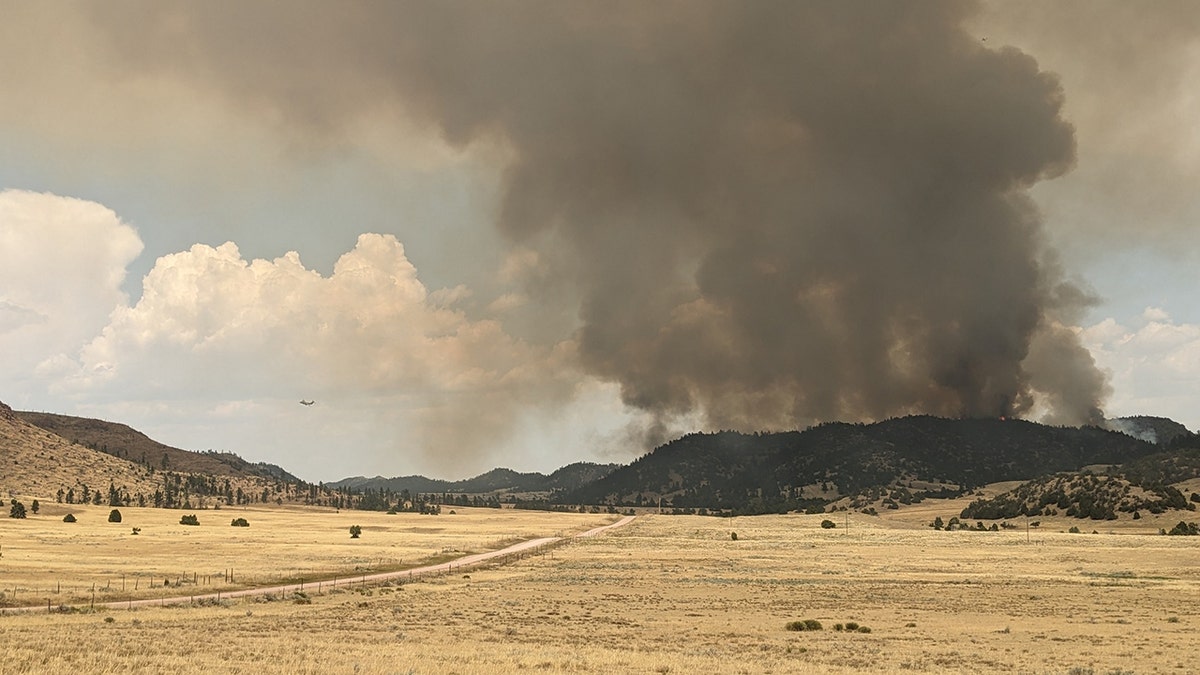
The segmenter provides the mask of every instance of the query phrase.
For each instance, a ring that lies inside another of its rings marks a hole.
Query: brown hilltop
[[[53,414],[15,411],[0,401],[0,490],[3,494],[54,501],[59,490],[74,490],[77,500],[82,498],[83,487],[103,493],[106,503],[110,485],[129,497],[133,505],[141,495],[147,505],[153,505],[155,492],[170,492],[165,482],[190,486],[187,491],[190,507],[201,508],[218,503],[227,483],[231,492],[240,490],[250,501],[261,501],[265,490],[269,500],[302,501],[310,496],[307,486],[277,467],[252,464],[234,455],[226,453],[196,453],[164,445],[123,424]]]
[[[262,467],[250,463],[231,453],[194,452],[165,445],[124,424],[102,420],[39,412],[15,411],[15,415],[24,421],[87,447],[116,457],[159,470],[167,470],[223,477],[262,478],[276,478],[280,473],[270,473]],[[283,478],[294,479],[288,473]]]
[[[6,405],[0,404],[0,488],[7,494],[35,497],[45,500],[53,498],[59,489],[78,488],[85,483],[91,488],[107,490],[110,482],[131,492],[153,493],[159,482],[147,469],[71,442],[52,432],[33,425],[23,420]]]

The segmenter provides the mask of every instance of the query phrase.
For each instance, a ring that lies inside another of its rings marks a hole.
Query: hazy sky
[[[628,461],[670,435],[701,428],[783,429],[831,419],[867,420],[902,414],[1019,415],[1066,424],[1131,413],[1161,415],[1200,429],[1200,164],[1200,7],[1193,2],[657,2],[188,2],[30,3],[0,0],[0,399],[13,406],[122,421],[179,448],[229,450],[322,481],[358,474],[468,476],[496,466],[547,471],[575,460]]]

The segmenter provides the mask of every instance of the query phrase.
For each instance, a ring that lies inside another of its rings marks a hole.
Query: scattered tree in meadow
[[[357,525],[353,525],[349,527],[349,531],[351,538],[359,538],[362,530],[361,526]]]
[[[200,524],[196,515],[194,514],[188,514],[181,517],[180,524],[183,525],[197,526]]]
[[[833,520],[826,519],[821,522],[821,527],[824,529],[832,529],[836,528],[836,524]]]
[[[249,522],[244,518],[240,517],[232,520],[231,526],[236,527],[249,527]]]
[[[73,514],[69,513],[64,516],[63,521],[67,523],[72,523],[76,522],[76,518]]]
[[[116,523],[120,523],[122,520],[122,515],[118,509],[112,509],[108,517],[108,522]]]
[[[33,499],[31,505],[30,509],[35,516],[40,510],[40,504],[38,499]]]
[[[26,507],[20,502],[12,498],[11,502],[10,515],[9,513],[10,518],[26,518]]]

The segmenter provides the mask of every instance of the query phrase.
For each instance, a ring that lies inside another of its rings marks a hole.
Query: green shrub
[[[859,626],[857,630],[857,632],[862,633],[871,633],[871,629],[869,627],[865,626]]]
[[[362,530],[361,526],[357,525],[353,525],[349,527],[350,538],[359,538],[361,534]]]
[[[861,626],[855,622],[847,622],[845,626],[846,630],[852,632],[857,631]]]
[[[1176,536],[1180,535],[1187,536],[1196,536],[1200,535],[1200,526],[1193,522],[1187,522],[1181,521],[1171,529],[1167,534]]]
[[[9,517],[14,518],[22,519],[26,518],[26,507],[15,499],[12,499]]]
[[[822,625],[819,621],[812,619],[793,621],[786,624],[785,629],[789,631],[811,631],[822,630]]]
[[[1076,534],[1080,533],[1080,529],[1076,526],[1072,526],[1068,531],[1070,533]]]
[[[76,522],[76,518],[73,514],[69,513],[64,516],[63,521],[67,523],[72,523]]]
[[[232,519],[231,526],[236,527],[249,527],[250,525],[248,521],[242,517]]]
[[[737,541],[738,537],[736,532],[731,532],[731,540],[733,541]]]
[[[194,514],[188,514],[181,517],[180,524],[183,525],[197,526],[200,524],[196,515]]]
[[[820,524],[823,529],[832,529],[836,528],[836,524],[833,520],[825,519]]]
[[[112,509],[108,517],[108,522],[115,523],[120,523],[122,520],[122,515],[118,509]]]

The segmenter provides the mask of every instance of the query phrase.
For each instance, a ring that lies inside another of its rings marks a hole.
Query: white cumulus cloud
[[[44,367],[75,351],[108,323],[110,313],[129,302],[121,288],[128,264],[140,254],[144,245],[133,227],[121,221],[113,211],[97,203],[51,194],[9,189],[0,191],[0,354],[0,377],[12,387],[4,394],[15,404],[29,398],[30,378],[39,363]]]
[[[1114,392],[1108,407],[1109,416],[1144,414],[1170,417],[1194,430],[1200,427],[1200,410],[1195,408],[1195,393],[1200,390],[1200,325],[1175,322],[1166,311],[1160,308],[1148,308],[1139,318],[1124,324],[1111,317],[1083,330],[1081,337],[1099,365],[1110,373]]]
[[[354,248],[339,259],[328,278],[306,268],[294,252],[272,260],[245,260],[236,245],[200,246],[161,257],[144,280],[142,297],[134,306],[119,306],[108,325],[68,363],[60,361],[44,374],[57,377],[57,392],[122,406],[121,414],[140,416],[129,404],[141,400],[143,414],[161,417],[160,401],[172,401],[195,420],[176,419],[188,438],[199,434],[194,425],[246,417],[245,426],[256,417],[283,437],[324,414],[296,407],[298,398],[318,399],[322,411],[339,410],[344,428],[324,416],[326,447],[344,442],[349,429],[361,429],[352,444],[378,453],[407,452],[419,463],[446,471],[458,463],[505,452],[529,411],[557,408],[573,400],[580,375],[573,367],[573,344],[537,347],[508,335],[498,321],[471,319],[451,302],[468,294],[464,288],[430,292],[420,280],[401,243],[392,235],[362,234]],[[260,428],[252,436],[267,443]]]

